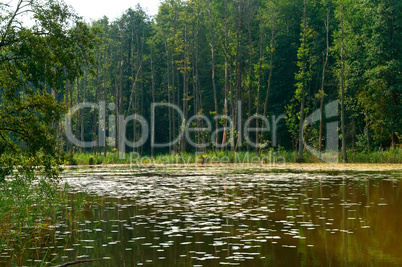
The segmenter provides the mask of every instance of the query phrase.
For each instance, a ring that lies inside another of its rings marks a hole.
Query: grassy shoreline
[[[296,163],[297,155],[296,151],[287,151],[281,150],[275,151],[273,150],[259,155],[254,152],[209,152],[202,154],[189,153],[163,154],[157,155],[153,158],[147,155],[140,157],[135,154],[126,154],[122,160],[116,152],[108,152],[106,156],[102,154],[78,153],[71,156],[69,160],[65,162],[65,165],[104,165],[127,164],[188,164],[227,164],[231,163],[244,164],[258,164],[262,163],[270,165],[291,164]],[[387,150],[381,151],[362,152],[348,151],[348,163],[361,164],[402,164],[402,148],[395,148]],[[304,155],[304,164],[321,163],[325,163],[307,151]],[[340,156],[339,157],[339,163],[343,162]]]
[[[218,165],[216,164],[206,164],[202,165],[198,164],[191,164],[187,165],[179,164],[153,164],[143,165],[138,169],[148,169],[146,168],[156,169],[162,171],[168,171],[173,173],[182,171],[183,170],[195,170],[215,172],[228,174],[271,173],[287,173],[291,172],[296,173],[330,173],[365,172],[393,172],[400,173],[402,179],[402,164],[387,164],[383,163],[377,164],[358,163],[338,164],[314,163],[290,163],[282,166],[276,166],[248,163],[241,165],[230,163]],[[129,168],[135,170],[136,167],[134,167],[130,164],[106,164],[102,165],[66,165],[62,167],[66,170],[94,168],[109,168],[112,170],[116,168]]]

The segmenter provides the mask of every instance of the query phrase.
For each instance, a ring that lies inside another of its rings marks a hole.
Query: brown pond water
[[[83,264],[82,266],[216,266],[224,265],[259,266],[402,266],[402,171],[382,172],[280,173],[263,173],[247,170],[228,173],[217,168],[195,169],[185,169],[178,167],[167,169],[135,169],[116,167],[68,170],[62,179],[70,185],[71,201],[85,197],[92,204],[84,212],[85,217],[72,225],[62,222],[56,226],[55,243],[45,248],[31,248],[31,252],[24,255],[24,266],[39,265],[45,254],[49,266],[82,259],[103,259],[99,262]]]

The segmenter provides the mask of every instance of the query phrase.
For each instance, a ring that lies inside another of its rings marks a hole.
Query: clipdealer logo
[[[192,146],[199,149],[209,147],[212,143],[216,148],[235,147],[235,140],[234,135],[236,130],[239,140],[238,143],[241,147],[242,140],[246,141],[249,146],[256,148],[263,148],[268,145],[255,143],[249,137],[251,132],[258,132],[260,133],[271,132],[271,138],[272,146],[276,147],[278,143],[277,138],[278,124],[281,120],[285,119],[285,115],[271,116],[271,123],[266,116],[258,115],[250,116],[246,121],[243,128],[241,117],[242,119],[241,100],[237,105],[238,108],[237,113],[238,120],[236,128],[232,118],[224,115],[215,115],[212,120],[217,120],[226,119],[229,125],[212,131],[212,124],[209,118],[203,115],[197,114],[185,120],[183,112],[178,106],[167,103],[155,103],[151,104],[151,124],[140,114],[135,114],[128,116],[112,114],[107,118],[108,110],[116,112],[115,104],[111,103],[107,105],[105,101],[101,101],[98,103],[80,103],[71,108],[65,118],[65,132],[68,140],[77,147],[86,148],[91,148],[97,146],[104,147],[108,144],[115,145],[116,140],[118,140],[119,157],[124,160],[126,152],[126,147],[135,148],[141,147],[151,138],[150,143],[153,148],[164,148],[176,145],[183,139]],[[159,108],[167,108],[178,113],[182,122],[178,136],[173,140],[167,143],[160,144],[155,142],[156,116],[156,110]],[[93,110],[98,110],[99,115],[98,140],[88,141],[80,140],[74,136],[72,128],[72,118],[75,113],[79,111],[84,112],[86,108]],[[338,128],[339,122],[336,120],[326,124],[326,149],[324,153],[321,152],[307,144],[303,137],[304,145],[308,151],[325,162],[334,164],[338,163],[338,151],[339,145]],[[136,142],[131,141],[126,138],[126,129],[129,122],[133,121],[140,124],[142,131],[142,137]],[[325,106],[325,119],[338,118],[338,101],[333,101]],[[207,143],[197,143],[192,140],[190,134],[195,132],[207,132],[211,133],[211,140]],[[317,110],[306,118],[303,124],[303,132],[306,127],[320,121],[322,116],[320,110]],[[225,131],[228,132],[230,136],[225,144],[216,143],[216,135]],[[250,124],[254,121],[260,120],[264,122],[264,127],[254,128],[250,128]],[[192,127],[192,123],[196,120],[203,121],[207,126],[203,128]],[[108,127],[109,136],[105,135]]]

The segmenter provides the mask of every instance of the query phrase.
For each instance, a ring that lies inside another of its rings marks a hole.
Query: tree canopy
[[[83,66],[94,62],[92,53],[96,40],[92,30],[65,4],[56,0],[38,1],[19,0],[14,6],[0,3],[0,167],[0,179],[15,169],[28,173],[36,170],[39,165],[46,175],[53,175],[54,171],[51,167],[56,164],[60,155],[56,148],[54,134],[54,126],[59,120],[61,115],[66,109],[63,102],[58,101],[58,94],[62,93],[67,81],[72,81],[83,73]]]

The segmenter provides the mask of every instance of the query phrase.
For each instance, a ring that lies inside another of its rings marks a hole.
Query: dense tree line
[[[187,1],[167,0],[162,2],[157,15],[151,18],[138,6],[125,12],[115,21],[105,17],[90,24],[100,42],[93,52],[98,63],[92,66],[83,62],[83,76],[68,83],[59,98],[71,108],[77,103],[107,101],[107,124],[99,121],[99,109],[87,109],[76,112],[73,117],[73,134],[82,140],[90,141],[99,139],[99,127],[107,129],[109,146],[118,148],[119,130],[118,115],[139,114],[151,122],[151,103],[171,103],[183,111],[184,125],[176,110],[164,108],[156,109],[156,143],[166,143],[176,138],[191,117],[198,114],[210,118],[213,130],[223,128],[215,137],[208,131],[190,133],[191,139],[198,143],[216,143],[206,149],[218,149],[239,150],[260,150],[264,147],[280,145],[290,149],[299,149],[299,158],[303,154],[302,138],[320,150],[325,148],[325,104],[340,99],[340,136],[342,147],[367,150],[398,145],[401,132],[401,105],[402,77],[401,48],[402,2],[395,0],[194,0]],[[261,119],[250,121],[250,127],[261,128],[269,126],[262,118],[268,118],[270,123],[284,113],[287,118],[278,122],[278,143],[274,142],[271,133],[260,130],[250,133],[250,141],[261,144],[255,148],[247,143],[237,124],[244,124],[251,115],[259,115]],[[144,133],[140,123],[129,122],[125,133],[129,140],[139,141]],[[302,120],[316,110],[321,110],[322,122],[309,127],[301,134]],[[195,151],[183,137],[178,143],[158,152]],[[79,151],[63,135],[63,125],[59,125],[59,146],[69,151]],[[145,145],[134,149],[140,153],[154,153],[149,139]],[[198,117],[191,122],[192,127],[206,127],[206,121]],[[91,151],[106,153],[106,148],[99,143]],[[224,115],[217,119],[213,119],[217,115]]]

